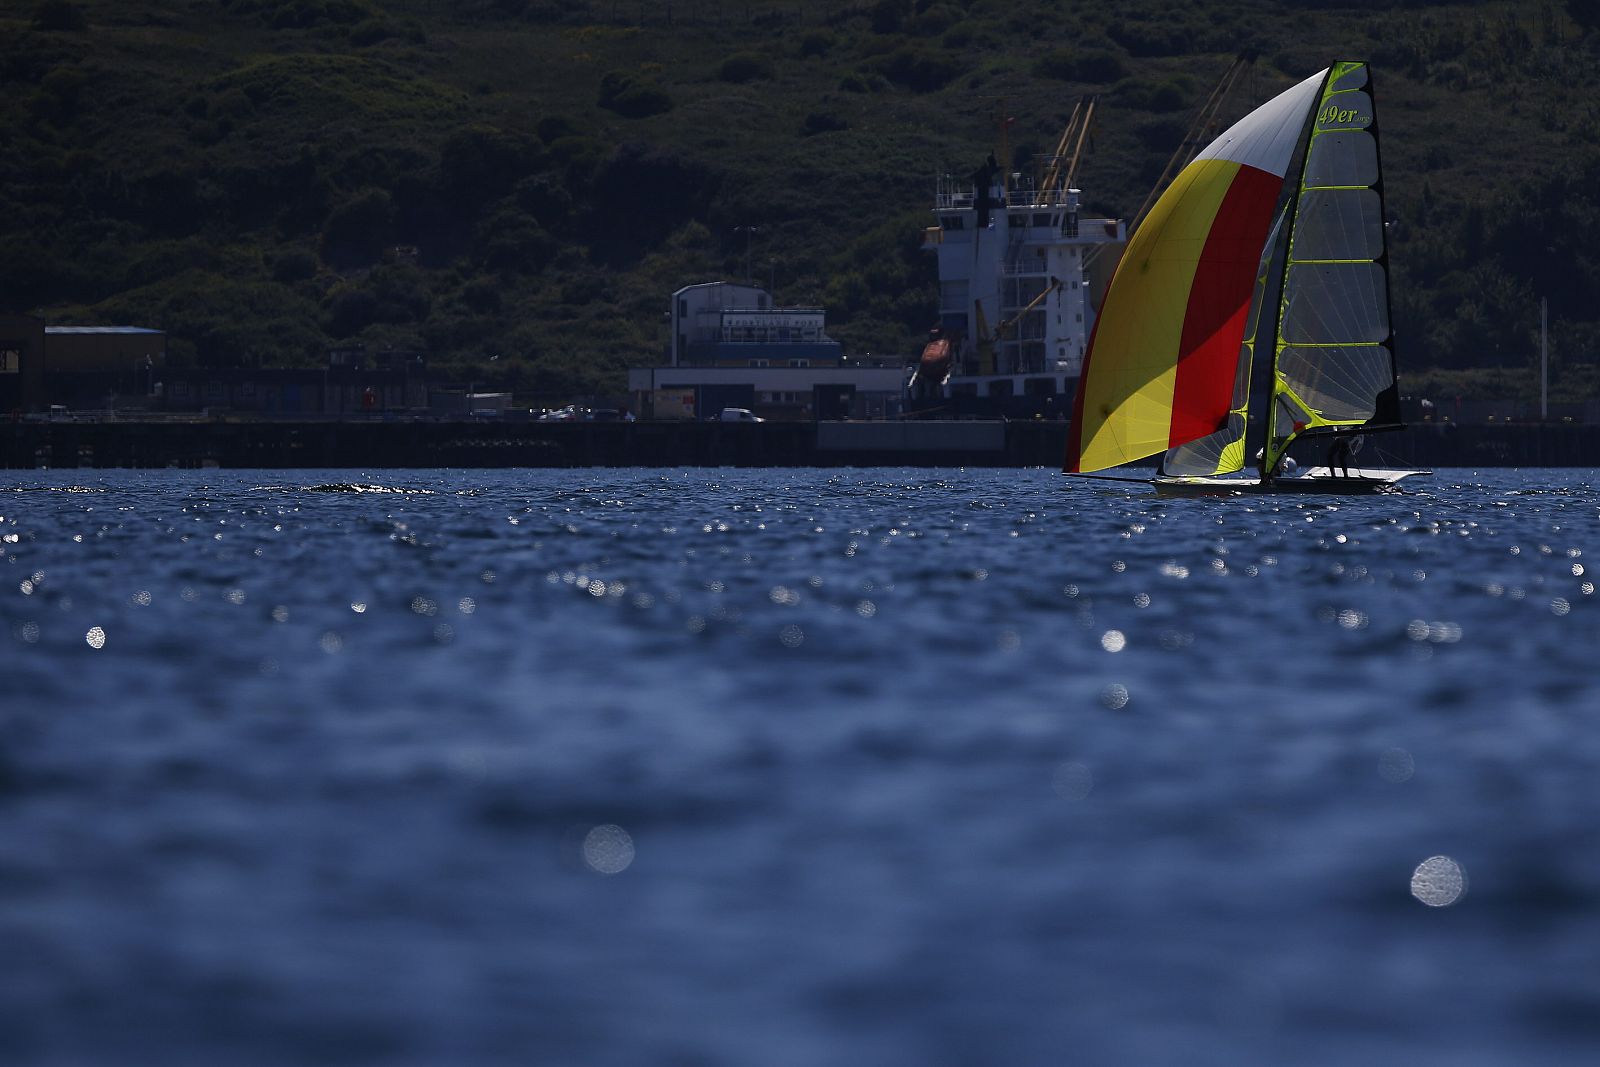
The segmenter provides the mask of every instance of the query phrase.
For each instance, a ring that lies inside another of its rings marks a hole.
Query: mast
[[[1541,335],[1540,358],[1541,377],[1540,388],[1540,416],[1542,422],[1548,419],[1548,345],[1547,341],[1548,309],[1548,297],[1541,297]]]
[[[1287,449],[1287,439],[1281,452],[1273,449],[1276,412],[1276,393],[1278,354],[1281,342],[1281,325],[1291,258],[1290,252],[1310,151],[1310,144],[1318,109],[1308,110],[1298,144],[1300,163],[1297,188],[1289,197],[1283,228],[1284,252],[1277,293],[1279,302],[1278,312],[1272,316],[1266,351],[1269,355],[1268,368],[1267,408],[1264,419],[1264,435],[1259,466],[1260,481],[1264,485],[1272,480],[1280,457]],[[1327,70],[1316,94],[1318,100],[1324,99],[1338,64],[1332,64]]]

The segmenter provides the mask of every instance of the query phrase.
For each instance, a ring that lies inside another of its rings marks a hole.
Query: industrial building
[[[748,408],[767,418],[794,419],[878,418],[898,413],[908,372],[904,360],[861,360],[845,358],[840,344],[827,336],[824,308],[776,307],[769,292],[755,285],[720,281],[687,285],[672,294],[669,312],[670,332],[666,366],[629,370],[630,408],[647,418],[704,418],[716,416],[724,407]]]
[[[37,409],[42,402],[45,358],[45,327],[42,318],[24,315],[2,315],[0,319],[0,415],[17,415]]]

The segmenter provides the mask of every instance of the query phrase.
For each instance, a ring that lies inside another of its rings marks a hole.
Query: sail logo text
[[[1364,126],[1370,123],[1370,117],[1361,113],[1360,109],[1342,109],[1330,103],[1318,116],[1318,125],[1323,126]]]

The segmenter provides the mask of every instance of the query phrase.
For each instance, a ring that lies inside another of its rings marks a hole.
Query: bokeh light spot
[[[85,640],[89,647],[98,650],[103,648],[106,642],[106,635],[104,629],[98,626],[89,629],[85,636]]]
[[[1397,784],[1405,782],[1413,776],[1415,769],[1413,756],[1405,748],[1393,747],[1381,752],[1378,762],[1378,770],[1381,777],[1386,781]]]
[[[1423,861],[1413,872],[1410,885],[1412,895],[1421,902],[1431,907],[1445,907],[1458,902],[1466,892],[1467,884],[1466,874],[1461,865],[1448,856],[1436,855]]]
[[[627,869],[634,860],[636,852],[631,836],[619,826],[611,823],[594,827],[586,834],[583,844],[583,855],[585,863],[596,872],[607,876],[618,874]]]
[[[1078,800],[1086,799],[1091,793],[1094,787],[1094,777],[1090,768],[1081,762],[1067,762],[1058,766],[1052,776],[1052,786],[1056,793],[1065,799]]]

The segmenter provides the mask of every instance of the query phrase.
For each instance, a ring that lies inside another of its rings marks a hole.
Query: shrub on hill
[[[1034,65],[1034,73],[1039,76],[1068,81],[1103,83],[1115,82],[1127,75],[1127,68],[1119,56],[1108,50],[1079,50],[1057,49],[1039,58]]]
[[[921,93],[932,92],[941,89],[961,73],[964,65],[960,59],[945,52],[918,45],[908,45],[898,49],[877,62],[881,73],[891,81]]]
[[[837,115],[831,112],[815,112],[807,115],[802,128],[802,135],[809,136],[824,133],[841,131],[849,129],[849,123]]]
[[[1124,20],[1118,19],[1107,28],[1107,35],[1131,55],[1137,57],[1156,57],[1190,54],[1201,44],[1198,38],[1205,28],[1184,20],[1160,21]]]
[[[904,30],[911,35],[925,37],[937,37],[963,19],[963,12],[958,8],[948,3],[936,3],[904,22]]]
[[[221,0],[221,6],[236,12],[256,15],[263,23],[276,29],[300,29],[326,25],[352,26],[366,20],[381,18],[383,13],[366,0]]]
[[[642,118],[672,110],[674,103],[669,94],[659,86],[642,81],[633,72],[613,70],[602,77],[598,100],[600,106],[628,118]]]
[[[766,58],[749,52],[742,52],[727,57],[719,67],[718,76],[723,81],[736,84],[741,84],[760,79],[770,79],[772,75],[771,64]]]
[[[826,55],[836,44],[836,40],[833,34],[827,31],[813,31],[806,34],[800,42],[799,53],[802,58],[807,58]]]
[[[335,267],[346,268],[370,264],[380,256],[382,249],[392,242],[395,213],[393,201],[388,191],[378,188],[366,188],[332,210],[322,228],[322,253],[324,260]]]
[[[1190,87],[1184,80],[1174,77],[1158,81],[1133,78],[1118,84],[1115,89],[1116,95],[1128,106],[1138,109],[1157,112],[1170,112],[1182,109],[1187,104]]]
[[[46,0],[35,9],[32,25],[36,30],[60,32],[85,32],[88,28],[88,21],[83,11],[69,0]]]
[[[278,255],[274,260],[272,266],[272,276],[275,281],[284,282],[291,282],[309,279],[315,275],[318,267],[316,257],[309,252],[302,249],[290,249]]]
[[[842,78],[838,86],[841,91],[864,94],[877,93],[885,91],[889,88],[888,82],[882,76],[870,71],[854,71]]]

